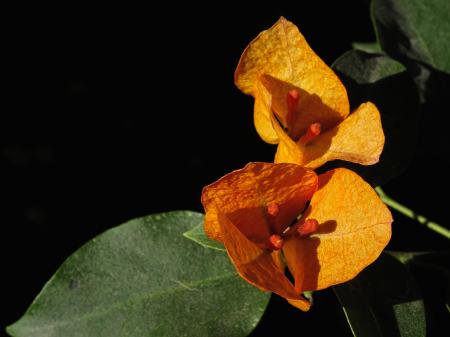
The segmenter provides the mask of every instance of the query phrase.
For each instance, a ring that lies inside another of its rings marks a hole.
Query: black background
[[[252,99],[239,91],[233,84],[233,72],[243,48],[261,31],[269,27],[282,15],[297,24],[315,52],[329,65],[351,46],[351,41],[374,41],[367,1],[315,2],[298,1],[294,2],[241,7],[233,4],[180,5],[173,3],[159,4],[153,8],[109,5],[100,8],[73,6],[66,8],[28,8],[19,12],[6,31],[11,47],[6,48],[8,80],[0,127],[3,205],[1,228],[2,250],[2,328],[20,318],[33,299],[62,262],[85,242],[101,232],[133,218],[153,213],[181,209],[201,211],[200,196],[202,187],[232,170],[243,167],[249,161],[272,161],[275,148],[261,141],[253,128]],[[298,331],[293,335],[319,335],[331,330],[335,336],[351,336],[338,303],[330,289],[316,294],[315,305],[309,314],[292,309],[283,299],[274,297],[254,336],[265,336],[270,331],[278,331],[280,336],[291,335],[290,330]],[[447,203],[435,195],[437,180],[431,178],[428,150],[419,147],[413,164],[403,175],[385,186],[385,190],[414,209],[440,222],[444,222]],[[447,242],[395,213],[394,237],[388,248],[402,250],[423,250],[446,247]],[[443,160],[439,155],[431,154],[436,176],[444,173]]]

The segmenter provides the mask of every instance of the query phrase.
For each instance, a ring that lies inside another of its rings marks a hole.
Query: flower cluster
[[[256,128],[263,141],[278,144],[274,163],[250,163],[242,169],[230,173],[203,189],[202,200],[206,213],[204,232],[211,238],[222,242],[238,272],[246,281],[265,291],[272,291],[285,298],[293,305],[307,311],[312,304],[301,294],[306,291],[319,290],[351,279],[377,258],[390,239],[392,216],[371,186],[354,172],[341,168],[317,175],[313,170],[328,161],[339,159],[367,165],[377,163],[385,142],[379,112],[374,103],[364,103],[351,113],[345,88],[335,74],[311,49],[295,25],[282,17],[274,26],[258,35],[245,50],[235,72],[235,84],[245,93],[255,97],[254,118]],[[286,272],[286,265],[292,277],[293,283]]]

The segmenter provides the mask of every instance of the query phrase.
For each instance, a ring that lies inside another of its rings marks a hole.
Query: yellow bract
[[[388,209],[372,188],[355,173],[346,169],[335,169],[319,176],[319,189],[314,195],[303,217],[316,219],[320,224],[322,230],[306,238],[294,237],[285,243],[284,253],[289,267],[295,279],[296,289],[304,291],[321,289],[350,280],[376,259],[390,240],[392,217]]]
[[[303,310],[309,310],[310,303],[301,295],[303,291],[321,289],[353,278],[365,267],[376,259],[389,240],[391,233],[390,226],[392,219],[389,211],[371,187],[356,174],[346,169],[337,169],[318,176],[311,170],[295,164],[250,163],[246,167],[226,175],[214,183],[204,188],[202,195],[202,202],[206,211],[205,232],[212,238],[223,242],[232,261],[240,275],[250,283],[265,291],[272,291],[285,298],[293,305]],[[280,236],[284,241],[283,253],[288,267],[295,279],[295,287],[285,275],[280,251],[274,251],[269,244],[269,238],[273,235]],[[318,230],[309,236],[301,237],[294,229],[308,219],[316,219],[319,224]],[[271,213],[270,205],[276,205],[277,212]],[[305,209],[309,200],[309,206]]]
[[[235,73],[235,83],[245,93],[255,97],[254,114],[255,127],[262,139],[269,143],[279,144],[275,158],[276,162],[296,163],[311,168],[316,168],[329,160],[340,159],[367,165],[377,162],[384,145],[384,138],[378,110],[372,103],[365,103],[349,116],[349,104],[345,88],[335,74],[312,50],[295,25],[281,17],[274,26],[258,35],[247,47],[241,57]],[[313,123],[321,124],[322,134],[306,144],[302,143],[300,138]],[[290,108],[287,97],[293,90],[299,97]]]

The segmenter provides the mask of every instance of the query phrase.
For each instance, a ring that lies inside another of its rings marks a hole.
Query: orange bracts
[[[390,239],[392,218],[389,211],[372,188],[356,174],[346,169],[336,169],[318,176],[311,170],[296,164],[250,163],[242,169],[230,173],[203,189],[202,202],[206,212],[204,229],[209,237],[222,242],[238,272],[246,281],[265,291],[272,291],[285,298],[293,305],[305,311],[310,307],[309,301],[302,296],[302,292],[321,289],[352,279],[364,268],[376,259]],[[285,263],[295,280],[294,285],[285,275]]]
[[[368,102],[361,105],[349,116],[349,104],[346,90],[336,75],[312,50],[296,26],[282,17],[274,26],[258,35],[247,47],[241,57],[235,73],[235,82],[241,91],[255,97],[254,114],[254,123],[259,134],[264,141],[278,145],[275,162],[295,163],[315,169],[328,161],[339,159],[369,165],[377,162],[384,146],[384,134],[382,129],[379,111],[373,103]]]

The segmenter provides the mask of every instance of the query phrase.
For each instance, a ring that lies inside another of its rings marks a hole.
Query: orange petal
[[[278,122],[274,119],[271,106],[272,98],[268,91],[262,84],[258,82],[255,85],[254,95],[255,99],[254,108],[254,124],[257,131],[261,138],[266,142],[272,144],[278,143],[278,136],[276,132],[272,123],[278,124]]]
[[[370,102],[362,104],[348,117],[334,129],[324,133],[311,142],[310,146],[306,146],[304,152],[304,162],[300,164],[313,168],[317,168],[326,162],[337,159],[353,162],[365,165],[369,165],[377,163],[383,149],[385,140],[381,122],[380,114],[376,106]]]
[[[273,120],[274,129],[278,137],[279,141],[277,149],[274,160],[275,163],[290,163],[297,164],[303,161],[303,157],[304,155],[301,148],[297,145],[295,141],[290,138],[289,136],[282,128],[278,123],[276,123],[275,117],[272,117],[274,121]]]
[[[249,163],[242,169],[229,173],[214,183],[204,188],[202,194],[202,202],[206,212],[205,225],[205,233],[212,238],[218,240],[223,241],[223,234],[220,229],[219,217],[222,213],[251,241],[261,246],[265,245],[270,235],[276,233],[280,234],[303,210],[306,204],[311,198],[317,187],[317,176],[313,171],[297,165],[289,164]],[[274,203],[280,208],[275,218],[268,215],[267,206]]]
[[[223,240],[229,256],[241,277],[251,284],[264,291],[271,291],[287,299],[293,305],[305,311],[309,309],[310,303],[295,291],[294,287],[284,274],[284,268],[280,268],[279,263],[279,256],[278,252],[272,252],[262,249],[245,237],[232,223],[226,216],[220,214],[220,224],[223,235]]]
[[[297,292],[322,289],[351,279],[378,257],[390,239],[392,217],[389,211],[373,189],[365,181],[352,171],[345,169],[335,169],[319,176],[319,190],[314,194],[309,207],[302,218],[315,218],[319,223],[319,230],[309,237],[303,238],[293,236],[285,242],[283,250],[288,266],[295,278],[295,285]]]
[[[220,228],[218,221],[218,212],[216,208],[212,205],[208,203],[208,207],[207,205],[206,207],[204,203],[205,210],[204,227],[204,231],[207,236],[212,239],[215,240],[222,242],[223,240]]]
[[[312,119],[308,122],[297,122],[305,129],[310,123],[319,122],[326,126],[327,122],[320,119],[324,112],[332,112],[338,121],[343,119],[349,114],[349,104],[345,88],[335,74],[311,49],[302,35],[294,24],[281,17],[271,28],[260,33],[247,47],[241,57],[235,72],[235,83],[244,93],[252,95],[258,99],[255,89],[258,82],[263,81],[273,99],[271,99],[272,108],[276,111],[283,123],[287,112],[286,93],[293,88],[300,90],[300,118]],[[273,128],[270,118],[260,118],[258,132]],[[255,115],[262,112],[255,109]],[[265,135],[261,134],[264,140]]]
[[[272,256],[278,268],[284,272],[286,266],[285,265],[284,258],[281,250],[277,250],[279,251],[274,251],[272,252]]]
[[[280,144],[275,157],[275,162],[288,162],[300,164],[314,169],[324,164],[325,162],[337,159],[349,161],[365,165],[369,165],[377,163],[384,146],[384,135],[381,123],[380,113],[373,103],[368,102],[362,104],[348,117],[341,123],[332,129],[319,135],[306,146],[297,142],[297,149],[293,150],[293,141],[279,134]]]

